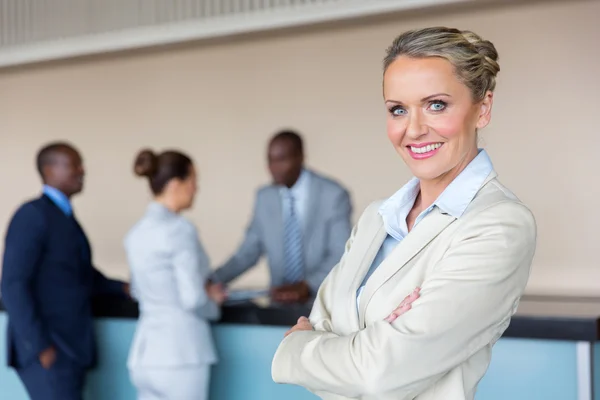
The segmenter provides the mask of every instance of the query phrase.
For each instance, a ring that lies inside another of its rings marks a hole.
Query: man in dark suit
[[[127,284],[106,278],[93,266],[90,246],[84,232],[74,216],[70,201],[71,196],[81,192],[83,187],[84,171],[80,154],[68,143],[53,143],[40,150],[37,159],[37,167],[44,184],[43,195],[22,205],[12,218],[6,235],[1,284],[2,300],[9,316],[7,353],[9,364],[14,367],[32,400],[80,400],[82,396],[86,370],[94,365],[96,356],[91,307],[91,298],[95,295],[108,294],[125,295],[129,290]]]

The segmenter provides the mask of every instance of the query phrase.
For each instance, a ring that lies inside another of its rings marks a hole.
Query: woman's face
[[[183,210],[191,208],[194,202],[195,195],[197,191],[197,174],[195,168],[192,166],[190,166],[190,172],[187,178],[183,180],[175,179],[173,181],[173,188],[172,193],[176,198],[176,202],[178,205],[179,210]]]
[[[477,154],[477,138],[476,129],[485,127],[489,123],[492,103],[492,92],[487,93],[482,101],[474,103],[469,88],[460,81],[455,74],[453,65],[445,59],[437,57],[415,58],[400,56],[385,71],[383,87],[385,104],[387,109],[387,133],[390,140],[413,174],[422,181],[450,181],[456,177]]]

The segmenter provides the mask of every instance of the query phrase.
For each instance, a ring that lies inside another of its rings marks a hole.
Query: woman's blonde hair
[[[471,90],[474,101],[479,101],[483,99],[487,91],[494,91],[496,84],[496,76],[500,69],[497,50],[493,44],[470,31],[462,31],[453,28],[439,27],[433,27],[408,31],[398,36],[387,50],[384,62],[384,73],[393,62],[400,56],[404,56],[416,58],[437,57],[444,58],[454,66],[456,73],[460,80]]]

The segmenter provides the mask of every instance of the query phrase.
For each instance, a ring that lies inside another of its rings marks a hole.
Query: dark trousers
[[[48,369],[44,369],[39,362],[37,361],[23,368],[18,368],[17,372],[28,393],[31,400],[82,400],[85,377],[85,370],[81,367],[70,362],[57,362]]]

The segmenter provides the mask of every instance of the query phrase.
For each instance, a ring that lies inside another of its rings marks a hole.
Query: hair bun
[[[152,177],[156,171],[158,162],[157,156],[152,150],[147,149],[140,151],[136,158],[134,166],[134,170],[135,174],[139,176]]]
[[[500,71],[500,67],[498,61],[499,57],[496,49],[492,42],[483,39],[478,35],[471,31],[466,30],[460,32],[466,40],[474,46],[478,53],[482,56],[483,64],[487,71],[495,77],[498,73]]]

